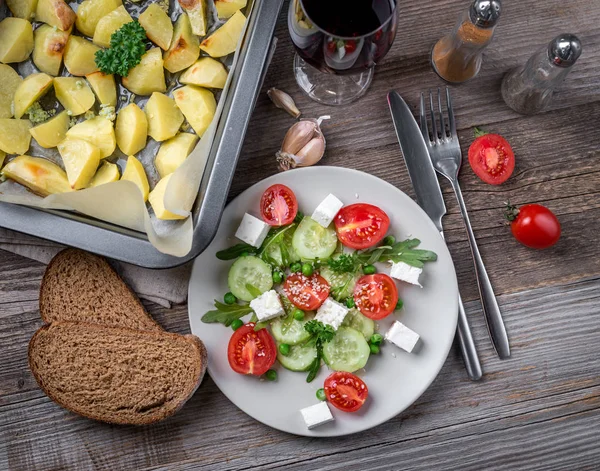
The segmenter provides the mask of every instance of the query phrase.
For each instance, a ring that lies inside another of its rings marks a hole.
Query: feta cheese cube
[[[323,227],[327,228],[331,223],[339,211],[343,206],[343,204],[337,197],[330,193],[317,207],[314,211],[311,217],[314,220]]]
[[[247,213],[243,217],[240,225],[235,234],[237,238],[257,248],[261,246],[265,239],[270,229],[269,225],[263,221]]]
[[[398,321],[395,321],[385,335],[385,339],[390,342],[409,353],[413,351],[420,339],[420,335],[415,332]]]
[[[400,262],[392,264],[390,275],[393,278],[418,286],[422,288],[422,286],[419,282],[419,277],[423,270],[419,268],[409,265],[403,262]]]
[[[315,319],[316,320],[328,325],[332,326],[334,330],[338,329],[344,320],[345,317],[349,311],[346,307],[330,298],[327,298],[318,310]]]
[[[250,302],[250,306],[255,312],[259,322],[267,321],[280,316],[284,314],[285,312],[278,293],[274,290],[271,290],[264,293]]]
[[[326,402],[323,401],[311,406],[301,409],[300,412],[308,428],[311,429],[329,422],[333,421],[334,419],[328,406]]]

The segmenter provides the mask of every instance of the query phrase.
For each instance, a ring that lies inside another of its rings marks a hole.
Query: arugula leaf
[[[257,249],[249,244],[244,243],[240,243],[221,251],[216,253],[216,257],[220,260],[226,261],[233,260],[238,258],[245,253],[252,254],[256,253]]]
[[[262,295],[263,293],[257,288],[251,284],[247,283],[245,286],[246,290],[255,298],[256,298]]]
[[[323,357],[323,344],[332,340],[335,334],[334,330],[331,325],[326,325],[319,321],[315,320],[308,321],[304,327],[306,331],[310,333],[312,336],[305,344],[314,343],[317,351],[317,356],[309,367],[306,381],[311,382],[314,380],[321,366],[321,360]]]
[[[403,262],[416,267],[421,268],[424,266],[424,262],[428,262],[437,260],[437,256],[434,252],[426,250],[414,249],[420,244],[420,240],[416,239],[409,239],[399,242],[391,246],[381,247],[367,251],[356,256],[361,264],[370,264],[378,262]]]
[[[110,41],[110,48],[97,51],[95,55],[95,63],[102,72],[106,74],[117,74],[123,77],[127,77],[130,70],[141,62],[142,57],[146,52],[146,31],[137,20],[124,24],[119,30],[112,33]]]
[[[253,312],[253,310],[247,305],[234,304],[228,305],[215,300],[214,305],[216,309],[208,312],[203,316],[201,320],[206,323],[221,323],[229,327],[233,321]]]
[[[334,286],[330,289],[330,296],[334,298],[336,301],[340,302],[346,298],[352,296],[352,292],[354,288],[357,278],[356,271],[353,273],[346,273],[336,277],[341,280],[341,284]]]
[[[267,237],[263,243],[257,255],[263,260],[271,265],[279,267],[287,267],[295,260],[292,245],[292,236],[298,224],[294,223],[286,226],[271,229]],[[279,259],[276,258],[279,254]]]

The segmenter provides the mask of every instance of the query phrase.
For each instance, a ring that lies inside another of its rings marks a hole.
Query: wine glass
[[[288,15],[288,27],[292,41],[297,51],[294,61],[294,72],[298,85],[309,97],[318,102],[329,105],[342,105],[347,104],[361,97],[370,86],[374,72],[374,67],[388,52],[395,38],[398,20],[397,9],[399,0],[291,0]]]

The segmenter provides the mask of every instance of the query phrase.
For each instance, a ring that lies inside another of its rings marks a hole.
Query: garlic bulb
[[[280,167],[283,171],[298,167],[305,167],[313,165],[320,161],[324,154],[326,146],[326,142],[321,130],[320,125],[322,121],[329,118],[329,116],[324,116],[317,119],[304,119],[294,124],[288,131],[285,136],[280,150],[276,155]]]
[[[297,108],[295,103],[291,96],[284,92],[276,88],[272,88],[267,91],[267,94],[276,107],[282,109],[288,113],[295,118],[298,118],[301,114],[300,110]]]

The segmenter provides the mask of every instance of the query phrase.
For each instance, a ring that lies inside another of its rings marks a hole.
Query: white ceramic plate
[[[192,332],[203,340],[208,350],[208,372],[219,388],[239,408],[260,422],[285,432],[308,436],[337,436],[359,432],[383,423],[406,409],[423,393],[436,377],[446,359],[456,330],[458,295],[456,276],[451,258],[444,242],[428,217],[412,199],[393,186],[375,177],[355,170],[323,166],[293,170],[275,175],[256,184],[237,197],[226,208],[216,237],[210,246],[195,260],[189,287],[189,317]],[[371,356],[365,370],[358,372],[369,388],[369,399],[357,413],[345,413],[331,407],[335,421],[312,430],[306,428],[299,410],[318,402],[315,395],[330,372],[325,365],[312,383],[306,383],[306,373],[291,372],[276,364],[279,380],[271,382],[235,373],[227,362],[227,345],[233,331],[220,324],[206,324],[201,321],[202,315],[213,308],[213,299],[221,299],[227,291],[227,274],[232,262],[218,261],[215,253],[238,242],[233,236],[245,211],[260,217],[259,202],[263,191],[274,183],[285,184],[295,192],[301,211],[308,216],[329,193],[333,193],[345,203],[367,202],[381,207],[391,218],[390,233],[399,238],[416,237],[422,241],[420,248],[436,251],[439,260],[427,263],[421,278],[424,289],[399,283],[399,293],[404,302],[404,308],[379,322],[379,332],[383,334],[396,318],[421,335],[422,343],[418,353],[408,354],[391,344],[384,343],[380,354]]]

